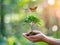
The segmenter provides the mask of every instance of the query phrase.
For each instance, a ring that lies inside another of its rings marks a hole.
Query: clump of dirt
[[[29,36],[36,35],[38,33],[30,32],[25,35]]]

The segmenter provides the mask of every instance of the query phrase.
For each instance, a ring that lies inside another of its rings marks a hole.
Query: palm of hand
[[[43,35],[40,31],[36,31],[35,29],[34,33],[38,33],[36,35],[28,36],[27,37],[26,33],[23,33],[23,36],[29,40],[33,42],[38,42],[43,41],[44,36]]]

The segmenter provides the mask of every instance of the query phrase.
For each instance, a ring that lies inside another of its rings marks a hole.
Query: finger
[[[24,33],[22,35],[26,38],[27,37],[26,34],[28,33]]]
[[[21,34],[24,36],[27,34],[25,33]]]
[[[37,39],[31,38],[29,37],[28,39],[33,42],[36,42]]]
[[[37,39],[35,37],[37,36],[33,35],[31,36],[27,36],[32,39]]]
[[[42,34],[35,34],[37,35],[29,36],[29,38],[37,39],[37,37],[38,37]]]
[[[29,40],[31,40],[31,38],[28,38],[30,37],[25,35],[28,33],[23,33],[22,35]]]
[[[29,37],[30,41],[35,42],[39,42],[39,38],[38,40],[36,36],[34,37],[35,36],[31,36]]]
[[[26,34],[28,33],[23,33],[22,35],[26,38],[27,38]]]
[[[39,40],[31,38],[30,37],[30,41],[35,42],[37,42]]]

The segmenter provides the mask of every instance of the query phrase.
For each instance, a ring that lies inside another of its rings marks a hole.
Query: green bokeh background
[[[37,43],[34,43],[26,39],[26,38],[23,37],[22,35],[22,33],[28,32],[30,30],[30,25],[29,24],[24,24],[24,19],[25,19],[25,17],[29,16],[29,15],[33,15],[39,18],[42,20],[42,26],[36,27],[34,24],[35,28],[34,29],[36,28],[37,29],[46,35],[48,36],[51,36],[51,37],[57,38],[57,39],[60,38],[60,26],[59,25],[60,25],[59,21],[60,21],[60,18],[57,19],[57,17],[54,23],[53,22],[50,25],[52,25],[52,26],[50,26],[50,27],[49,26],[47,27],[45,26],[45,22],[43,21],[42,16],[44,16],[43,12],[44,13],[44,11],[43,10],[41,10],[42,8],[40,8],[40,10],[34,12],[32,12],[29,10],[30,7],[41,6],[42,3],[47,0],[2,0],[0,1],[0,45],[49,45],[46,43],[45,42],[37,42]],[[58,29],[57,31],[52,31],[51,27],[55,25],[57,25]],[[49,11],[49,8],[53,7],[53,6],[49,6],[47,7]],[[51,20],[48,20],[48,21],[54,21],[53,18]],[[43,7],[44,10],[44,7]],[[51,14],[48,14],[51,15]],[[47,4],[46,4],[47,5]],[[46,10],[45,11],[46,11]],[[40,11],[40,12],[39,11]],[[48,12],[47,12],[48,13]],[[52,24],[53,24],[53,25]],[[48,28],[49,27],[49,28]]]

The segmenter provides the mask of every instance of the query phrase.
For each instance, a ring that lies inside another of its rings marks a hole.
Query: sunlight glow
[[[59,10],[57,11],[56,12],[57,18],[60,18],[60,10]]]
[[[35,1],[37,0],[33,0],[31,1]]]
[[[50,5],[54,5],[55,1],[56,0],[48,0],[48,4]]]
[[[7,15],[5,17],[5,23],[10,23],[10,17],[11,16]]]
[[[58,0],[58,5],[60,5],[60,0]]]
[[[39,6],[37,9],[37,13],[40,13],[38,14],[42,13],[43,9],[43,7]]]
[[[58,26],[56,25],[55,24],[52,28],[52,32],[53,30],[54,32],[58,30]]]
[[[19,17],[18,14],[13,15],[15,14],[13,14],[11,17],[11,21],[15,22],[13,21],[19,21]]]

